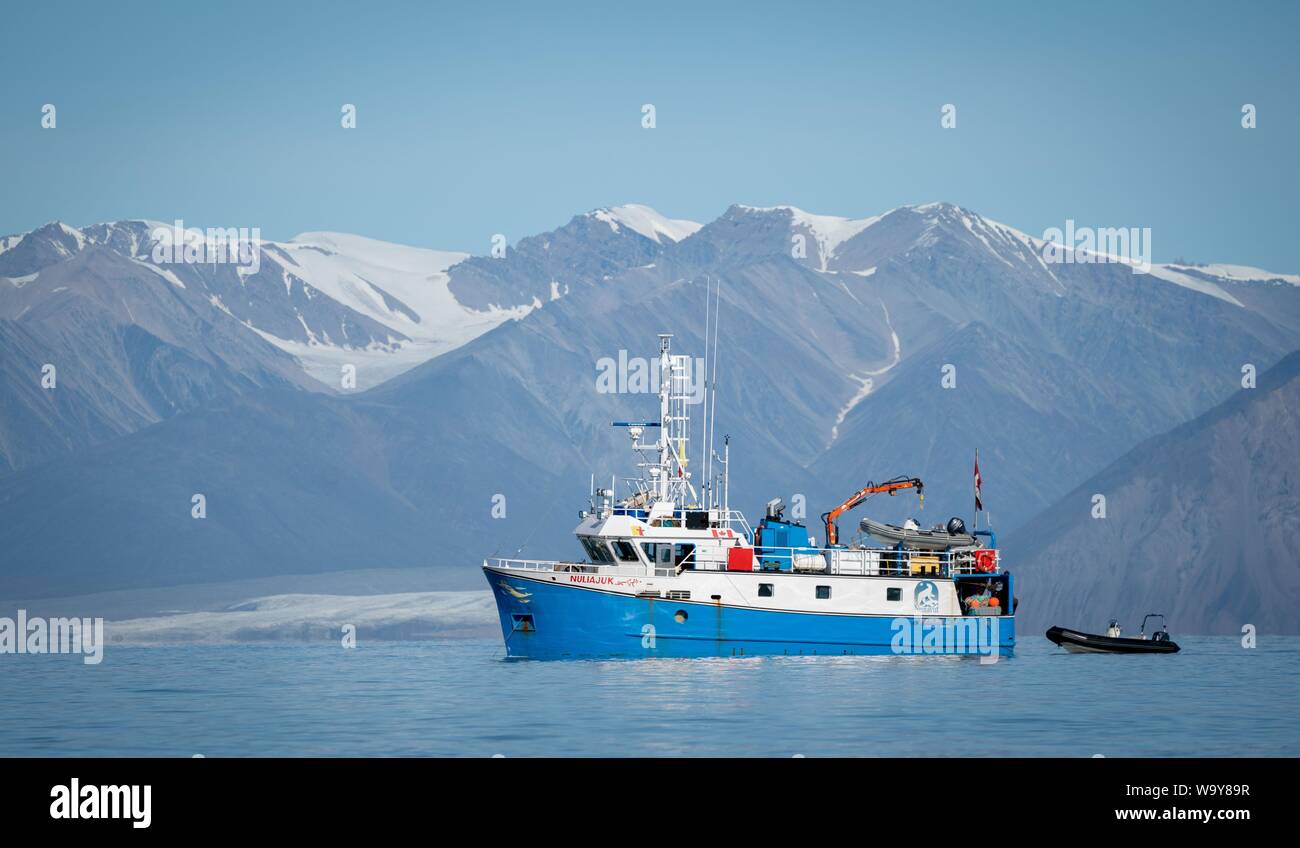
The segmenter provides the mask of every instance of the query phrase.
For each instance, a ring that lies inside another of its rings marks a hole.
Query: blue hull
[[[617,593],[555,583],[485,568],[485,574],[496,598],[507,655],[513,658],[552,659],[605,657],[626,658],[773,655],[946,655],[1011,656],[1015,641],[1013,616],[899,618],[882,615],[842,615],[775,611],[688,601],[639,598]]]

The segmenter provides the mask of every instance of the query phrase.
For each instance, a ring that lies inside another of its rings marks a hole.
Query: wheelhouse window
[[[815,590],[816,592],[816,599],[824,600],[831,598],[831,587],[827,585],[818,585]]]
[[[581,536],[579,538],[590,560],[596,563],[612,563],[613,560],[608,549],[602,540],[593,537]]]
[[[759,583],[758,596],[761,597],[773,597],[774,591],[774,584],[768,583]]]
[[[642,542],[642,547],[648,558],[658,568],[667,569],[674,567],[673,552],[673,545],[669,543]]]
[[[617,539],[610,542],[616,558],[623,562],[635,562],[639,561],[635,548],[627,541],[621,539]]]
[[[696,560],[695,555],[695,545],[689,543],[651,542],[640,543],[647,557],[657,568],[664,569],[676,568],[681,569],[694,569]]]

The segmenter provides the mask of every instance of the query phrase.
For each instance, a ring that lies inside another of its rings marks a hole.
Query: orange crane
[[[835,546],[838,542],[838,531],[836,521],[840,515],[857,507],[871,495],[879,493],[887,493],[892,496],[899,490],[914,488],[917,492],[922,508],[924,504],[923,483],[919,478],[898,477],[880,484],[870,482],[832,510],[822,516],[825,523],[827,546]]]

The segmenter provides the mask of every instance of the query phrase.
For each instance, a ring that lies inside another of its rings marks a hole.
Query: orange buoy
[[[1000,601],[998,597],[993,597],[988,600],[988,605],[992,607],[996,607],[1000,606]]]

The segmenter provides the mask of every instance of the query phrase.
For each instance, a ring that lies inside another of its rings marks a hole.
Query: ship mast
[[[689,356],[670,354],[671,334],[660,334],[660,357],[659,361],[660,381],[660,437],[656,446],[659,454],[657,467],[650,470],[654,476],[653,487],[657,500],[669,502],[684,508],[692,505],[696,497],[688,471],[689,413],[688,406],[691,402],[691,360]]]
[[[612,426],[627,428],[632,440],[631,448],[643,458],[637,465],[643,472],[640,478],[632,482],[636,490],[630,500],[652,498],[656,503],[667,504],[683,509],[697,506],[697,494],[691,482],[691,474],[688,470],[689,405],[692,401],[691,357],[670,354],[672,334],[659,334],[660,352],[658,361],[660,413],[658,421],[613,421]],[[641,438],[646,428],[657,428],[659,432],[656,442],[642,443]]]
[[[659,466],[656,470],[656,486],[657,500],[664,501],[669,500],[669,492],[671,472],[670,456],[671,446],[670,431],[671,427],[670,402],[671,359],[670,352],[672,334],[659,334],[661,348],[660,355],[660,413]]]

